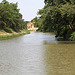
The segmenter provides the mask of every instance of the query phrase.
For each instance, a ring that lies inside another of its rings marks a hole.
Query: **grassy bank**
[[[11,33],[4,32],[3,29],[1,33],[3,34],[0,34],[0,39],[6,39],[15,37],[23,35],[28,34],[31,32],[27,30],[23,30],[19,32],[14,32],[14,31]]]

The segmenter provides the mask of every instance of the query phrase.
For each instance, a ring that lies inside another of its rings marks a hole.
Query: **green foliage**
[[[24,27],[22,28],[27,29],[27,25],[28,21],[25,21],[24,23]]]
[[[12,33],[12,29],[10,28],[4,28],[5,31],[9,33]]]
[[[33,18],[33,21],[35,21],[34,26],[37,27],[38,27],[38,17]]]
[[[4,0],[0,3],[0,28],[11,28],[18,31],[23,29],[27,26],[25,26],[25,22],[22,18],[22,15],[23,14],[19,13],[19,9],[16,7],[18,7],[17,3],[9,3],[8,1]]]
[[[74,31],[71,35],[70,40],[75,41],[75,33]]]
[[[24,31],[28,34],[30,34],[30,31],[28,30]]]
[[[70,3],[71,4],[75,4],[75,0],[44,0],[45,4],[49,6],[57,5],[62,4]]]
[[[39,20],[38,24],[39,26],[39,30],[45,32],[49,32],[54,31],[56,35],[56,37],[63,37],[64,39],[68,39],[72,36],[71,35],[75,30],[75,0],[45,0],[44,3],[45,1],[45,5],[43,9],[39,10],[38,14],[41,15],[39,19],[37,20]]]

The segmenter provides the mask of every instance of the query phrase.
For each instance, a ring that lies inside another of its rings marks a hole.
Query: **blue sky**
[[[14,2],[12,3],[18,2],[18,8],[20,9],[20,13],[23,15],[23,19],[25,19],[25,21],[29,21],[32,20],[36,15],[37,17],[37,13],[38,9],[39,9],[43,8],[44,4],[44,0],[6,0],[9,2]],[[2,0],[0,0],[1,3]]]

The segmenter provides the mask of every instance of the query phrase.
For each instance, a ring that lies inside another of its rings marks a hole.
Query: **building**
[[[39,28],[34,26],[35,21],[30,21],[27,25],[27,29],[30,30],[31,30],[35,31]]]

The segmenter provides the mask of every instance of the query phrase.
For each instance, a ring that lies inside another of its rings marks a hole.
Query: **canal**
[[[24,35],[19,37],[14,38],[5,40],[0,40],[0,75],[75,75],[75,46],[74,42],[62,41],[58,41],[55,39],[55,35],[52,33],[46,33],[31,31],[31,34]]]

